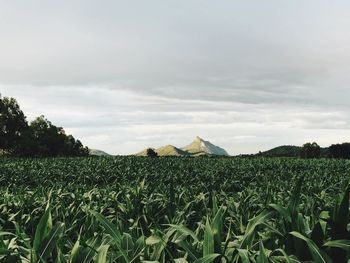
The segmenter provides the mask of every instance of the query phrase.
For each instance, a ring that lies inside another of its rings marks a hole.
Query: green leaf
[[[148,237],[146,240],[146,245],[151,246],[155,245],[161,242],[161,238],[160,238],[157,236],[153,236],[155,235]]]
[[[71,263],[79,263],[79,259],[80,245],[80,237],[79,235],[78,239],[73,247],[72,251],[71,252],[70,259],[71,257]]]
[[[242,240],[240,246],[240,248],[246,248],[246,247],[251,245],[252,240],[255,233],[255,231],[256,227],[262,224],[264,224],[272,217],[273,213],[274,212],[270,211],[265,210],[251,220],[249,222]]]
[[[146,244],[145,243],[144,236],[141,236],[135,243],[134,247],[134,251],[133,258],[131,261],[132,262],[136,260],[141,254],[144,251],[145,247]]]
[[[123,257],[125,261],[129,263],[131,261],[130,260],[127,253],[121,246],[122,238],[121,234],[116,226],[113,224],[102,215],[99,213],[94,211],[90,211],[102,225],[110,236],[113,238],[115,244],[118,248],[119,251],[118,251]]]
[[[189,243],[188,241],[184,240],[178,243],[178,244],[181,248],[185,250],[188,255],[189,258],[193,261],[194,261],[201,257],[201,253],[200,255],[199,252],[198,253],[196,247]]]
[[[121,244],[121,248],[126,252],[129,257],[132,257],[132,253],[134,249],[134,243],[132,238],[130,234],[126,233],[123,233]]]
[[[214,261],[212,260],[214,260],[220,256],[220,254],[209,254],[211,255],[207,255],[201,258],[196,260],[196,261],[193,262],[195,263],[210,263]]]
[[[180,232],[186,235],[192,236],[191,237],[195,240],[193,241],[199,242],[199,241],[195,233],[184,226],[170,224],[169,226],[173,229],[175,229],[175,230]]]
[[[292,215],[296,214],[297,213],[300,200],[301,192],[302,185],[304,180],[304,176],[301,176],[298,180],[293,190],[292,196],[290,202],[289,209]]]
[[[345,192],[339,208],[339,211],[337,220],[340,225],[346,230],[346,227],[348,223],[349,211],[349,205],[350,189],[350,185],[349,185],[346,190]]]
[[[113,224],[102,215],[100,213],[93,211],[91,211],[91,212],[102,225],[110,236],[114,239],[115,243],[120,244],[121,242],[122,237],[121,234],[116,226]]]
[[[96,263],[106,263],[107,261],[107,254],[109,247],[109,245],[103,245],[96,251],[98,251],[97,260],[96,258]]]
[[[214,238],[212,229],[209,223],[209,222],[208,218],[206,224],[205,229],[203,245],[203,256],[205,256],[213,254],[215,252],[214,243]]]
[[[257,259],[257,263],[268,263],[268,259],[266,253],[265,254],[265,249],[262,242],[260,242],[259,247],[259,254]]]
[[[34,237],[33,248],[36,254],[37,254],[43,240],[45,239],[52,228],[52,220],[50,207],[48,207],[40,220],[38,225],[36,229],[35,235]]]
[[[223,223],[224,209],[221,207],[217,212],[213,220],[211,225],[214,238],[214,246],[215,250],[214,251],[221,254],[221,246],[223,234]]]
[[[284,207],[280,205],[276,204],[270,204],[269,206],[278,212],[283,218],[289,222],[291,222],[291,217],[289,211]]]
[[[311,254],[316,263],[326,263],[331,262],[331,261],[327,255],[320,250],[314,242],[310,239],[297,232],[293,231],[294,232],[290,232],[290,234],[306,242],[309,248]]]
[[[350,240],[333,240],[335,241],[330,241],[326,242],[323,246],[329,247],[333,247],[340,248],[346,251],[350,252]]]
[[[238,249],[238,253],[239,257],[240,258],[242,263],[250,263],[249,255],[248,250],[244,249]]]
[[[58,240],[63,233],[64,229],[64,223],[61,223],[56,226],[56,227],[52,229],[47,237],[41,244],[40,248],[38,252],[39,254],[39,258],[42,259],[47,260],[53,250],[56,246]]]

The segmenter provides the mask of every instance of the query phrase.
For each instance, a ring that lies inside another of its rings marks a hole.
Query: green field
[[[348,228],[349,220],[349,189],[350,162],[341,160],[321,160],[246,158],[212,158],[208,157],[190,158],[110,157],[104,158],[0,159],[0,262],[189,262],[336,262],[348,262],[350,243]]]

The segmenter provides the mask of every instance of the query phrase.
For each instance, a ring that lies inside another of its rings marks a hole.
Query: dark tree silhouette
[[[152,148],[148,148],[147,151],[147,153],[146,153],[148,157],[158,157],[157,151],[156,153]]]
[[[28,131],[28,126],[25,115],[21,110],[17,101],[13,98],[0,98],[0,149],[2,153],[11,154],[16,154],[20,152],[23,144],[25,135]]]
[[[89,154],[88,148],[84,147],[81,142],[70,135],[66,136],[64,129],[61,127],[57,127],[43,116],[38,117],[28,125],[26,118],[15,99],[5,97],[4,99],[0,98],[0,154],[23,156],[50,157],[59,156],[85,156]]]
[[[329,153],[330,157],[335,158],[337,158],[350,159],[350,143],[343,143],[341,144],[334,144],[329,147]]]
[[[300,154],[302,158],[320,158],[321,152],[321,147],[315,142],[311,143],[307,143],[303,145],[301,150]]]

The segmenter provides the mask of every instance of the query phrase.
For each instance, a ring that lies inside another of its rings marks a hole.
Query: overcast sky
[[[113,154],[128,154],[137,152],[148,146],[156,147],[167,144],[184,147],[198,135],[226,149],[230,154],[251,153],[285,144],[300,145],[308,141],[316,141],[322,146],[350,140],[350,1],[296,0],[291,1],[271,0],[212,1],[204,0],[91,1],[87,0],[35,1],[0,0],[0,91],[2,95],[15,97],[30,120],[42,114],[58,126],[62,126],[89,147],[104,150]]]

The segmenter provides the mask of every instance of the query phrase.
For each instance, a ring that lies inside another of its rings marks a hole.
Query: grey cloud
[[[327,145],[332,139],[346,140],[349,127],[347,117],[350,113],[349,97],[350,69],[350,31],[349,2],[320,0],[280,2],[272,0],[262,1],[225,1],[215,2],[210,0],[176,1],[151,0],[147,1],[117,1],[107,0],[103,2],[93,0],[29,2],[15,1],[1,1],[0,18],[0,92],[17,98],[30,120],[43,113],[55,123],[64,127],[92,147],[106,149],[113,153],[130,153],[150,144],[174,143],[180,145],[187,143],[194,135],[200,135],[220,144],[226,144],[230,153],[251,152],[286,143],[302,144],[307,140],[316,140]]]

